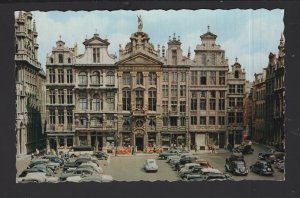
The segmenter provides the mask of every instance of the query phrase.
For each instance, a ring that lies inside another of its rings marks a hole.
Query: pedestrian
[[[252,146],[250,145],[252,145],[252,141],[250,140],[249,139],[248,145]]]
[[[211,150],[212,148],[212,153],[215,153],[215,145],[213,143]]]
[[[34,154],[32,152],[31,154],[31,160],[35,159],[34,158]]]
[[[134,154],[134,147],[131,147],[131,150],[133,156]]]
[[[195,144],[194,149],[196,153],[197,151],[197,144]]]
[[[36,147],[36,155],[38,158],[39,154],[39,151]]]

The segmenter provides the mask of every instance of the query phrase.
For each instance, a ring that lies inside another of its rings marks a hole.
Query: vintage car
[[[25,176],[25,174],[20,177],[17,178],[17,183],[32,182],[40,183],[43,182],[57,182],[58,180],[58,178],[57,177],[47,176],[46,173],[42,172],[27,172]]]
[[[45,155],[44,157],[43,155],[41,159],[47,159],[51,162],[59,163],[61,167],[62,165],[63,167],[64,161],[64,159],[57,157],[59,156],[53,155]]]
[[[192,172],[193,168],[199,168],[199,169],[201,168],[199,164],[195,163],[188,163],[183,166],[185,167],[182,167],[178,173],[181,178],[182,178],[186,175]]]
[[[241,145],[240,146],[233,148],[232,151],[234,153],[251,154],[253,154],[254,150],[251,146],[252,145]]]
[[[158,166],[155,159],[146,159],[144,165],[144,170],[147,172],[157,172],[158,170]]]
[[[279,152],[272,150],[270,150],[265,152],[261,152],[258,154],[258,158],[261,160],[265,160],[271,163],[273,163],[277,160],[284,160],[285,158],[285,153],[283,152]]]
[[[241,175],[245,176],[248,175],[248,171],[249,172],[246,166],[246,164],[244,160],[240,160],[242,161],[226,161],[225,168],[226,171],[230,172],[234,175]]]
[[[274,171],[271,165],[272,164],[266,161],[261,160],[259,161],[258,161],[254,164],[250,166],[250,170],[255,173],[262,175],[273,175]]]
[[[111,182],[113,181],[113,177],[110,175],[106,175],[100,174],[102,175],[93,175],[89,176],[85,175],[81,175],[71,176],[69,177],[64,181],[69,182],[100,182],[98,183],[107,182]]]
[[[69,177],[76,176],[85,176],[98,175],[98,173],[91,168],[87,168],[86,167],[82,168],[78,168],[72,172],[64,173],[63,172],[59,178],[60,181],[67,181],[68,176]]]

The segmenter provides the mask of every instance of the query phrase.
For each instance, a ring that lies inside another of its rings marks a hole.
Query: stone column
[[[118,75],[118,92],[116,98],[117,96],[117,103],[118,105],[117,110],[118,112],[122,112],[122,85],[121,87],[122,83],[122,78],[123,72],[119,72],[117,73]]]
[[[64,149],[67,149],[67,137],[65,135],[64,140]]]
[[[20,141],[20,137],[21,129],[17,128],[16,141],[17,142],[16,147],[17,151],[17,155],[20,155],[20,146],[21,148]]]
[[[88,132],[87,137],[88,146],[91,146],[91,136],[90,132]]]
[[[55,84],[59,83],[58,82],[58,69],[54,69],[55,73]]]
[[[73,140],[73,146],[79,145],[78,144],[77,139],[77,135],[76,137],[74,133]]]
[[[136,107],[135,100],[136,96],[134,91],[132,90],[135,88],[136,84],[136,72],[130,72],[131,74],[131,110],[134,110]]]

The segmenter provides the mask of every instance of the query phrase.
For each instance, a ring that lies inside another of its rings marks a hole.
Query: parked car
[[[146,159],[145,163],[144,164],[144,168],[146,172],[157,172],[158,170],[158,166],[155,159]]]
[[[60,177],[59,178],[60,181],[66,181],[68,177],[75,176],[89,176],[97,174],[92,168],[78,168],[72,172],[68,173],[62,173]]]
[[[82,154],[88,154],[92,155],[94,152],[94,147],[90,146],[75,146],[71,148],[70,149],[68,153],[69,156],[72,157],[77,157]]]
[[[70,169],[74,169],[76,168],[83,163],[91,162],[95,163],[99,168],[99,161],[97,159],[91,158],[70,158],[68,162],[66,163],[65,164],[63,168],[63,171],[65,171],[69,169],[70,167]]]
[[[211,173],[207,174],[204,178],[205,178],[205,181],[229,181],[234,179],[229,175],[227,174],[218,173]]]
[[[199,164],[201,168],[213,168],[211,164],[210,166],[210,163],[206,160],[196,160],[193,162]]]
[[[37,165],[42,165],[40,164],[47,165],[45,166],[49,168],[54,172],[55,172],[59,169],[60,165],[59,163],[53,162],[52,162],[48,159],[33,159],[35,160],[31,160],[30,163],[27,168],[28,168],[28,169],[33,167]]]
[[[83,163],[78,166],[78,168],[91,168],[98,173],[101,174],[103,173],[103,169],[92,162],[85,162],[87,163]]]
[[[227,163],[231,163],[233,161],[244,161],[244,157],[242,153],[232,153],[231,155],[226,158],[225,162]]]
[[[160,153],[159,154],[159,158],[162,159],[167,159],[167,157],[177,155],[179,154],[179,151],[177,150],[167,150],[169,151],[164,151]]]
[[[78,175],[67,177],[65,181],[70,182],[101,182],[99,183],[106,182],[111,182],[113,181],[113,177],[110,175],[106,175],[100,174],[102,175],[93,175],[89,176],[83,175]]]
[[[194,155],[183,155],[180,159],[179,161],[181,165],[183,165],[187,163],[191,163],[198,159],[198,157]]]
[[[258,154],[258,158],[261,160],[265,160],[271,163],[275,162],[277,160],[284,160],[285,158],[285,153],[281,152],[278,152],[273,150],[270,150],[265,152],[261,152]]]
[[[175,155],[173,156],[168,156],[166,161],[167,163],[171,163],[172,160],[174,160],[178,159],[179,161],[180,157],[181,156]]]
[[[53,171],[50,169],[44,166],[45,167],[40,167],[36,166],[38,167],[33,167],[29,169],[25,169],[19,176],[20,177],[27,177],[25,176],[29,173],[38,172],[46,173],[46,176],[53,176]]]
[[[255,173],[257,173],[261,175],[273,175],[274,172],[270,162],[265,161],[261,160],[259,161],[258,161],[254,164],[250,166],[250,170]]]
[[[46,173],[42,172],[27,172],[27,174],[26,175],[22,177],[18,177],[17,179],[17,183],[30,182],[35,182],[39,183],[44,182],[57,182],[58,180],[58,178],[57,177],[47,176]]]
[[[57,157],[59,156],[53,155],[45,155],[44,157],[43,155],[41,159],[50,159],[48,160],[52,162],[59,163],[61,167],[62,165],[63,167],[64,161],[64,159]]]
[[[285,160],[277,160],[275,163],[275,169],[276,167],[279,171],[284,172],[285,166]]]
[[[188,175],[189,176],[194,175],[199,175],[200,174],[202,169],[204,169],[200,166],[196,166],[194,167],[190,170],[183,173],[182,174],[181,178],[184,179],[186,179]]]
[[[93,153],[95,154],[91,155],[94,156],[99,160],[107,160],[109,156],[109,155],[101,151],[97,151]]]
[[[199,164],[195,163],[188,163],[184,165],[178,173],[181,178],[182,178],[187,174],[191,173],[194,167],[196,167],[200,169],[201,168]]]
[[[246,164],[244,160],[238,161],[233,161],[229,162],[229,160],[227,160],[225,166],[225,170],[232,173],[232,174],[237,175],[241,175],[245,176],[248,175],[248,171],[249,172],[246,166]]]
[[[233,148],[232,151],[234,153],[251,154],[253,154],[254,150],[251,146],[252,145],[241,145],[240,146]]]

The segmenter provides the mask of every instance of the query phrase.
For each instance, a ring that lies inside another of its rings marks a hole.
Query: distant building
[[[44,134],[45,120],[45,89],[44,89],[46,77],[41,65],[38,61],[38,50],[39,46],[36,41],[38,34],[36,30],[36,26],[34,20],[32,23],[32,13],[19,11],[18,15],[15,20],[15,61],[16,83],[16,144],[17,156],[35,152],[36,148],[41,149],[45,148],[45,138]]]

